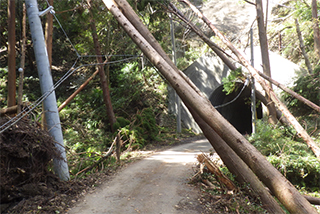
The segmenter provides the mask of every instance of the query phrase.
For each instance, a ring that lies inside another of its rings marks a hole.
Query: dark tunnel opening
[[[223,107],[218,107],[217,109],[222,116],[226,119],[242,134],[252,134],[252,127],[251,104],[251,87],[246,86],[239,97],[234,101],[229,104],[224,106],[223,104],[229,103],[231,101],[240,93],[243,87],[243,83],[238,83],[235,90],[231,93],[227,95],[223,90],[223,84],[214,90],[209,99],[213,106],[215,107],[223,105]],[[262,107],[260,101],[256,109],[258,119],[262,119]]]

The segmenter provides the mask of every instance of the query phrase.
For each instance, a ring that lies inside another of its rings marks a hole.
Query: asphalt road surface
[[[159,152],[151,156],[133,163],[118,173],[109,181],[98,188],[95,192],[88,194],[73,208],[67,213],[72,214],[81,214],[96,213],[101,214],[105,213],[112,214],[129,214],[133,213],[154,214],[196,214],[201,213],[202,208],[198,200],[200,194],[198,189],[188,184],[189,179],[193,174],[193,167],[197,161],[195,156],[203,152],[208,152],[212,148],[206,139],[203,139],[171,148],[165,151]]]

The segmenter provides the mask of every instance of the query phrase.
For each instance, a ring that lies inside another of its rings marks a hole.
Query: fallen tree
[[[185,17],[181,11],[170,2],[168,4],[170,8],[167,8],[168,10],[174,14],[181,20],[190,27],[193,32],[194,32],[208,45],[220,58],[229,68],[231,70],[236,70],[237,67],[226,57],[232,57],[226,54],[220,47],[211,40],[196,26],[187,18]]]
[[[184,16],[182,12],[171,3],[168,4],[170,8],[166,8],[174,14],[181,20],[186,24],[211,48],[220,58],[229,68],[231,70],[236,70],[237,68],[234,63],[230,60],[231,56],[229,55],[225,52],[217,45],[213,42],[206,36],[205,36],[203,32],[188,19]],[[266,106],[268,106],[268,102],[266,97],[259,91],[256,91],[256,95],[259,100]],[[282,113],[278,110],[276,110],[277,119],[281,121],[281,122],[285,124],[290,125],[287,120],[285,120],[283,116],[282,118]],[[126,12],[123,13],[126,15]],[[235,59],[232,60],[236,61]]]
[[[176,91],[184,103],[188,103],[211,128],[216,131],[217,134],[239,155],[254,172],[275,195],[284,206],[292,213],[318,213],[310,204],[286,178],[266,160],[266,158],[253,146],[227,121],[219,113],[211,104],[209,100],[201,95],[192,87],[186,81],[176,70],[178,69],[174,66],[170,65],[174,63],[168,63],[147,41],[135,28],[127,18],[123,15],[121,11],[113,1],[109,0],[103,0],[103,1],[108,9],[131,38],[149,59],[152,64],[154,64],[161,73]]]
[[[79,92],[81,92],[88,83],[99,73],[99,69],[98,69],[82,84],[81,85],[74,93],[73,93],[58,107],[58,110],[59,112],[69,104]],[[107,60],[104,62],[105,63]]]
[[[282,84],[276,81],[259,71],[257,71],[259,75],[265,79],[281,89],[291,95],[297,99],[310,107],[318,112],[320,112],[320,107],[315,104],[302,96],[288,88]]]
[[[257,81],[275,104],[277,108],[281,111],[288,121],[293,127],[297,132],[299,136],[303,139],[319,160],[320,160],[320,149],[314,141],[303,128],[296,119],[290,112],[284,104],[278,99],[276,95],[272,89],[263,79],[259,74],[257,70],[253,67],[251,65],[241,54],[231,43],[205,16],[193,5],[187,0],[178,0],[185,3],[190,6],[190,7],[198,17],[202,19],[216,35],[220,38],[222,42],[226,44],[231,51],[236,55],[241,64],[247,68],[250,73]]]
[[[242,184],[249,183],[251,188],[253,192],[256,197],[260,197],[261,201],[262,201],[263,207],[271,213],[285,213],[280,206],[275,200],[258,178],[246,164],[227,144],[199,115],[191,108],[188,108],[193,117],[197,123],[212,146],[218,154],[232,174],[235,175],[235,179]]]

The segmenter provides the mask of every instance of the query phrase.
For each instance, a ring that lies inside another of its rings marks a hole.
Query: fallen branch
[[[311,204],[316,205],[320,205],[320,198],[310,196],[306,195],[303,195]]]
[[[0,117],[1,117],[5,115],[12,115],[18,113],[19,105],[14,105],[16,106],[12,106],[7,108],[0,109]],[[23,103],[20,107],[20,109],[24,109],[23,108],[28,106],[27,103]]]
[[[199,115],[191,108],[187,104],[187,107],[197,123],[212,146],[229,170],[235,177],[236,180],[241,184],[250,184],[251,193],[256,197],[260,197],[263,207],[270,213],[285,213],[280,206],[267,190],[258,178],[253,172],[246,164],[227,144]],[[201,167],[199,173],[200,173],[202,168]],[[200,167],[203,165],[201,163]]]
[[[71,102],[74,97],[81,91],[82,91],[85,86],[99,73],[99,69],[97,69],[81,86],[71,95],[59,106],[58,111],[60,112],[65,106],[69,104],[69,102]],[[108,61],[108,57],[107,59],[102,63],[106,63]]]
[[[201,181],[210,188],[213,189],[217,188],[217,186],[216,186],[206,179],[202,179]]]
[[[235,191],[238,189],[232,181],[222,173],[218,167],[204,154],[199,154],[197,157],[197,158],[200,163],[204,163],[205,165],[212,174],[214,174],[219,182],[224,184],[227,188],[230,192],[230,190]]]
[[[75,177],[76,177],[80,174],[88,171],[92,169],[96,166],[103,162],[107,157],[111,156],[111,155],[113,151],[113,149],[112,151],[114,145],[117,140],[117,137],[115,137],[115,138],[107,153],[97,161],[92,164],[92,165],[85,168],[77,173],[76,173]]]

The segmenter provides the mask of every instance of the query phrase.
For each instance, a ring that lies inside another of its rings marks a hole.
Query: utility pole
[[[175,92],[176,103],[177,109],[177,119],[176,117],[177,125],[177,132],[180,133],[181,133],[181,100],[178,94]],[[176,66],[176,54],[174,30],[174,24],[172,20],[172,16],[173,15],[169,14],[170,18],[170,32],[171,34],[172,48],[173,62]]]
[[[252,122],[252,133],[254,134],[256,131],[256,119],[257,121],[256,114],[256,104],[255,87],[255,80],[251,75],[251,104]],[[251,47],[250,45],[251,51],[251,64],[253,68],[254,66],[254,52],[253,35],[253,31],[251,27],[250,32]]]
[[[55,146],[59,154],[61,154],[62,159],[53,159],[54,169],[55,173],[61,178],[59,179],[66,181],[70,179],[66,156],[63,139],[59,115],[57,106],[55,93],[53,89],[53,82],[51,74],[50,65],[43,32],[40,17],[51,10],[48,9],[40,13],[39,12],[37,0],[26,0],[27,14],[29,21],[33,44],[40,82],[41,91],[43,95],[48,95],[48,97],[43,101],[44,105],[44,109],[46,118],[47,126],[49,133],[56,141]]]

